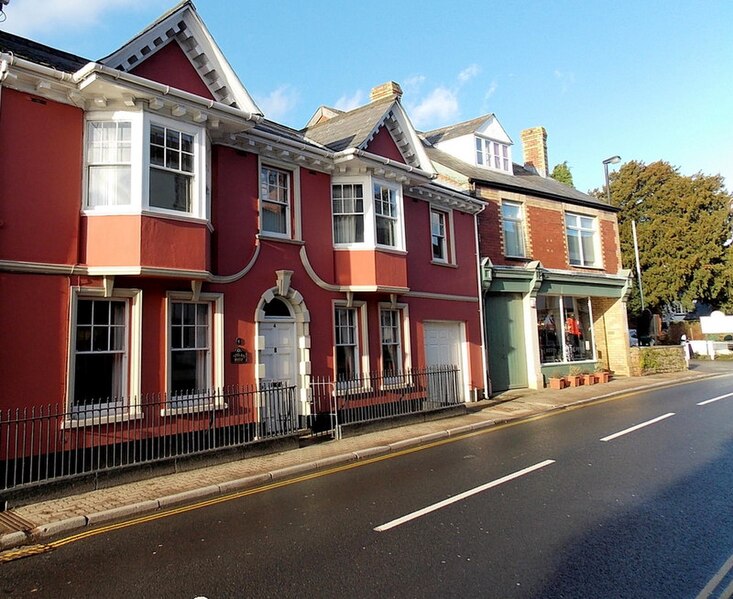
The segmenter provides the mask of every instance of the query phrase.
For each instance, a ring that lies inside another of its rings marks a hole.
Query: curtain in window
[[[111,121],[105,122],[90,121],[87,125],[87,153],[88,173],[87,207],[92,208],[105,206],[126,205],[131,204],[131,123]]]

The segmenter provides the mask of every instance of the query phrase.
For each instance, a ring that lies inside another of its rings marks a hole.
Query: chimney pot
[[[390,98],[400,99],[403,93],[399,84],[393,81],[389,81],[373,88],[370,93],[370,101],[374,102]]]

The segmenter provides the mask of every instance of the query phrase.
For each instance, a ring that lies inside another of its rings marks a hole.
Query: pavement
[[[392,453],[444,439],[509,423],[595,401],[733,372],[733,362],[692,362],[688,371],[639,377],[618,377],[607,383],[556,390],[516,390],[503,393],[486,400],[469,404],[467,414],[368,433],[339,440],[332,440],[300,448],[177,473],[29,504],[0,513],[0,550],[6,551],[25,545],[40,544],[54,536],[81,532],[85,529],[247,490],[317,471]]]

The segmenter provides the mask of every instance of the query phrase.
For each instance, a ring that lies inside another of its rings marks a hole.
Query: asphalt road
[[[727,376],[605,402],[494,430],[301,481],[68,543],[53,552],[0,565],[0,592],[13,597],[280,597],[603,597],[696,598],[708,586],[718,598],[733,579],[733,562],[726,564],[733,553],[733,377]]]

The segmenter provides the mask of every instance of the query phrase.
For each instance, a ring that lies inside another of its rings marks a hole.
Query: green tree
[[[574,186],[572,175],[569,167],[566,160],[554,167],[550,177],[573,188]]]
[[[621,209],[618,215],[623,265],[635,271],[632,221],[636,221],[639,254],[645,304],[654,310],[671,301],[680,301],[686,309],[691,309],[695,300],[707,302],[720,309],[733,309],[733,248],[728,248],[726,243],[731,237],[731,210],[733,196],[725,190],[723,178],[719,175],[711,176],[700,173],[689,177],[681,175],[678,169],[663,161],[647,164],[632,160],[610,175],[611,203]],[[637,281],[628,304],[630,311],[637,312],[641,308]],[[605,201],[606,195],[604,189],[594,191],[596,197]]]

